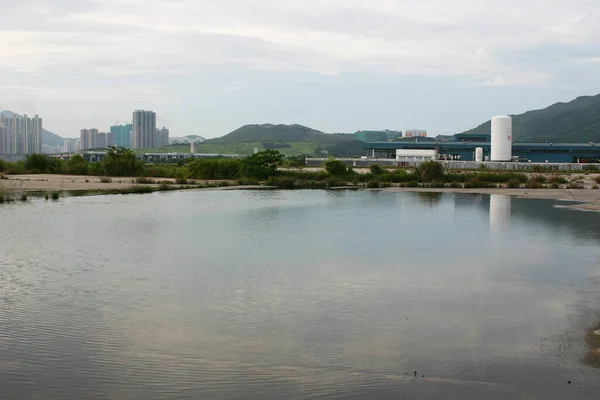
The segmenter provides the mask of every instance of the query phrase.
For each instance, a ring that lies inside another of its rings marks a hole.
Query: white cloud
[[[0,100],[7,102],[14,94],[14,79],[9,81],[7,76],[31,78],[41,99],[85,100],[95,91],[100,99],[134,99],[148,97],[145,87],[161,87],[158,97],[174,104],[178,97],[166,94],[173,90],[186,91],[187,87],[174,87],[175,76],[189,77],[190,87],[210,86],[228,92],[240,92],[248,88],[244,75],[253,71],[272,71],[293,74],[310,74],[343,81],[346,75],[359,74],[387,77],[404,76],[451,77],[480,86],[547,87],[563,80],[556,74],[570,70],[571,65],[596,65],[600,51],[600,2],[592,0],[345,0],[136,0],[28,0],[4,4],[0,27]],[[203,72],[224,69],[236,72],[236,76],[220,77],[213,75],[199,77]]]

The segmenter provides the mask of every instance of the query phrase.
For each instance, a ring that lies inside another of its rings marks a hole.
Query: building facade
[[[114,135],[111,133],[100,132],[96,129],[82,129],[80,133],[80,150],[97,149],[105,149],[109,147],[114,145]]]
[[[158,148],[168,146],[169,144],[169,131],[170,130],[165,127],[161,128],[163,129],[156,129],[155,143],[154,147]]]
[[[156,113],[152,111],[136,110],[133,114],[133,124],[131,138],[131,148],[137,149],[150,148],[155,148],[156,126]]]
[[[42,154],[42,120],[37,114],[33,117],[23,116],[17,114],[7,113],[0,114],[0,154],[23,155],[27,155],[37,153]]]
[[[132,134],[133,124],[126,124],[124,125],[115,125],[110,127],[110,132],[112,133],[114,140],[114,145],[119,147],[130,148],[132,141]]]

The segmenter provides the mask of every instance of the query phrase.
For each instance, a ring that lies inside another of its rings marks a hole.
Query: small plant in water
[[[51,194],[52,201],[53,200],[58,200],[60,195],[58,191],[53,191]]]

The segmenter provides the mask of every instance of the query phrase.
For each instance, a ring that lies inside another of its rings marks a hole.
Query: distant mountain
[[[600,94],[593,96],[583,96],[566,103],[557,103],[541,110],[536,110],[513,116],[513,134],[514,140],[540,142],[544,141],[555,142],[600,142]],[[489,121],[464,133],[470,134],[489,133],[491,129],[491,123]]]
[[[251,125],[246,125],[220,138],[206,140],[206,143],[216,143],[221,144],[247,142],[300,142],[323,143],[337,143],[352,140],[353,135],[335,134],[328,134],[311,128],[296,124],[292,125],[255,124]]]
[[[45,129],[43,129],[42,134],[42,145],[55,146],[60,146],[64,144],[65,139],[59,136],[52,132]]]

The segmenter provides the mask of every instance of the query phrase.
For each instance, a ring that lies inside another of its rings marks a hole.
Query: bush
[[[515,179],[512,179],[507,182],[507,188],[518,188],[521,186],[521,182]]]
[[[51,194],[52,201],[53,200],[58,200],[60,195],[61,194],[57,191],[53,191]]]
[[[380,188],[381,186],[380,181],[376,179],[372,179],[367,182],[367,188]]]
[[[239,175],[243,177],[249,177],[259,179],[265,179],[276,175],[277,171],[277,167],[282,161],[285,156],[276,150],[264,150],[242,160],[239,166]]]
[[[598,177],[595,177],[595,182],[599,184],[600,184],[600,176],[596,176]]]
[[[347,181],[345,179],[337,177],[329,177],[331,178],[327,179],[326,184],[327,187],[334,187],[345,186],[347,185]]]
[[[553,189],[560,189],[561,187],[561,185],[557,182],[551,182],[550,187]]]
[[[546,183],[547,181],[547,180],[546,176],[542,175],[533,175],[530,180],[531,182],[542,183]]]
[[[475,177],[464,183],[464,188],[489,188],[496,187],[496,185],[493,185],[487,182],[481,180],[477,177]]]
[[[234,179],[238,177],[241,165],[241,161],[238,159],[195,159],[186,165],[185,169],[179,171],[174,176],[174,177],[183,175],[188,178],[195,179],[202,179],[206,180],[211,179]]]
[[[89,163],[86,162],[80,154],[75,154],[68,160],[64,164],[63,170],[66,174],[81,175],[87,175],[89,168]]]
[[[260,183],[257,179],[247,178],[241,178],[236,181],[238,185],[259,185]]]
[[[553,175],[550,180],[551,185],[552,184],[556,183],[557,184],[566,184],[569,182],[565,178],[559,175]]]
[[[171,183],[167,184],[168,183],[161,183],[158,188],[159,191],[167,191],[172,190],[172,186]]]
[[[7,167],[5,162],[1,159],[0,160],[0,172],[4,172],[5,171]]]
[[[154,180],[146,177],[139,177],[135,179],[135,182],[138,184],[153,184],[155,183]]]
[[[569,189],[584,189],[584,186],[582,184],[574,182],[570,182],[568,186]]]
[[[22,193],[20,197],[20,200],[24,202],[25,201],[27,201],[27,197],[26,193]]]
[[[374,164],[370,166],[370,173],[374,175],[380,175],[384,173],[384,171],[379,165],[375,164]]]
[[[459,183],[455,182],[453,182],[449,184],[449,187],[452,188],[463,188],[463,185]]]
[[[101,179],[100,177],[100,182],[103,183],[112,183],[112,179],[108,177],[102,177]]]
[[[295,187],[296,181],[294,178],[285,176],[275,176],[268,178],[265,185],[288,189],[294,189]]]
[[[419,183],[417,181],[413,180],[406,183],[404,187],[415,188],[419,187]]]
[[[420,164],[416,169],[416,174],[419,179],[424,182],[442,181],[444,173],[444,168],[441,163],[434,161],[428,161]]]
[[[334,176],[343,176],[348,174],[349,172],[344,162],[332,158],[330,159],[324,163],[324,167],[327,172],[331,175]]]
[[[593,189],[599,189],[599,186],[598,185],[594,185],[590,188]]]

